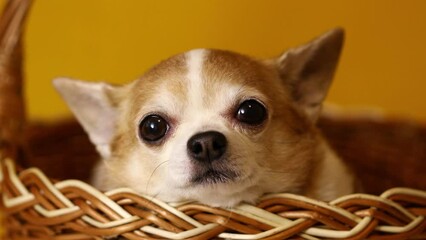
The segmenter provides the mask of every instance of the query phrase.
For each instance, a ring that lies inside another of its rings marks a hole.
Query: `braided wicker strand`
[[[2,159],[2,209],[6,216],[7,239],[65,239],[72,240],[114,238],[135,239],[207,239],[211,238],[228,239],[283,239],[288,238],[311,239],[331,239],[335,238],[358,239],[369,237],[376,239],[395,239],[426,238],[426,192],[407,188],[395,188],[387,191],[380,196],[361,194],[348,195],[327,203],[292,194],[273,194],[264,196],[258,205],[242,204],[232,209],[215,208],[192,202],[177,204],[168,204],[148,196],[139,195],[130,189],[118,189],[104,193],[81,181],[67,180],[54,183],[35,167],[17,173],[13,162],[9,159]]]
[[[23,98],[23,94],[22,53],[22,36],[25,20],[31,4],[30,0],[11,0],[6,2],[2,15],[0,17],[0,108],[0,148],[6,155],[17,157],[19,151],[23,144],[25,118],[25,106]]]

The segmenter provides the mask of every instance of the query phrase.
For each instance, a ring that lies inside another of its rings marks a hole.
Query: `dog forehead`
[[[172,92],[176,97],[183,98],[185,93],[184,86],[184,81],[187,71],[185,54],[179,54],[165,60],[154,66],[145,73],[138,79],[130,84],[129,90],[124,98],[129,99],[130,111],[132,115],[138,114],[140,108],[158,98],[161,99],[165,97],[157,97],[158,93],[166,96],[167,92]]]
[[[264,61],[257,60],[241,54],[230,51],[213,49],[206,50],[195,50],[195,52],[203,52],[201,72],[199,74],[199,78],[191,81],[201,82],[203,88],[206,95],[206,100],[210,97],[222,98],[224,95],[235,94],[236,89],[238,89],[238,95],[245,97],[249,97],[249,95],[256,97],[261,95],[266,96],[277,88],[271,87],[277,85],[278,81],[276,69],[273,68]],[[196,56],[200,58],[197,54],[186,54],[189,55]],[[188,70],[191,70],[191,64],[188,64]]]
[[[206,84],[224,81],[240,85],[253,87],[257,87],[264,77],[265,70],[266,67],[259,61],[257,61],[247,56],[233,52],[224,50],[208,50],[204,59],[203,66],[203,75],[205,78]]]
[[[265,71],[265,67],[260,62],[239,54],[230,51],[206,49],[195,49],[182,54],[177,55],[166,60],[157,65],[150,70],[140,79],[135,83],[133,88],[135,93],[133,103],[140,106],[149,105],[153,108],[161,106],[167,110],[173,110],[179,113],[188,106],[196,103],[205,107],[210,107],[224,103],[229,104],[241,95],[253,94],[253,92],[258,92],[264,87]]]
[[[263,71],[265,66],[258,61],[244,55],[230,51],[214,49],[195,49],[184,53],[173,56],[161,62],[152,68],[146,73],[144,75],[145,80],[140,82],[142,85],[147,79],[166,82],[168,84],[172,84],[177,79],[184,77],[187,73],[192,71],[197,68],[202,71],[203,79],[208,83],[212,81],[229,81],[245,83],[246,84],[256,80],[259,78]]]

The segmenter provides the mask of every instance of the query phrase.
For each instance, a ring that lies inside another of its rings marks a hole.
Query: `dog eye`
[[[236,115],[236,119],[241,122],[251,125],[260,125],[266,118],[266,110],[263,104],[262,104],[255,100],[251,99],[252,100],[247,100],[242,103],[241,104],[238,109]]]
[[[139,126],[139,133],[141,138],[146,141],[151,142],[157,141],[164,137],[168,130],[169,126],[166,120],[160,116],[158,115],[150,115],[146,117],[145,117]]]

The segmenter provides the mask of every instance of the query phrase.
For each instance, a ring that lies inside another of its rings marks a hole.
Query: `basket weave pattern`
[[[283,239],[291,237],[305,239],[328,239],[333,238],[362,239],[368,236],[378,239],[407,239],[414,236],[426,238],[426,192],[407,188],[396,188],[387,191],[380,196],[361,194],[348,195],[327,203],[292,194],[275,194],[265,196],[256,206],[243,204],[233,209],[215,208],[191,202],[171,205],[149,197],[139,195],[129,189],[117,189],[103,194],[86,183],[76,180],[69,180],[53,183],[40,171],[35,168],[26,169],[17,174],[13,161],[5,159],[2,166],[3,177],[2,204],[6,215],[7,239],[88,239],[119,237],[126,239],[207,239],[215,237],[225,239]]]

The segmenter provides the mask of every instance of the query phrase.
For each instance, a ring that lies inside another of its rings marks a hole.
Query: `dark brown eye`
[[[242,103],[241,104],[238,109],[236,115],[236,119],[241,122],[244,123],[251,125],[260,125],[266,119],[267,115],[265,107],[259,102],[253,99],[249,100],[247,100]]]
[[[140,137],[144,140],[148,142],[154,142],[159,140],[164,137],[168,130],[169,126],[166,120],[160,116],[158,115],[149,115],[143,119],[139,126],[139,131]]]

